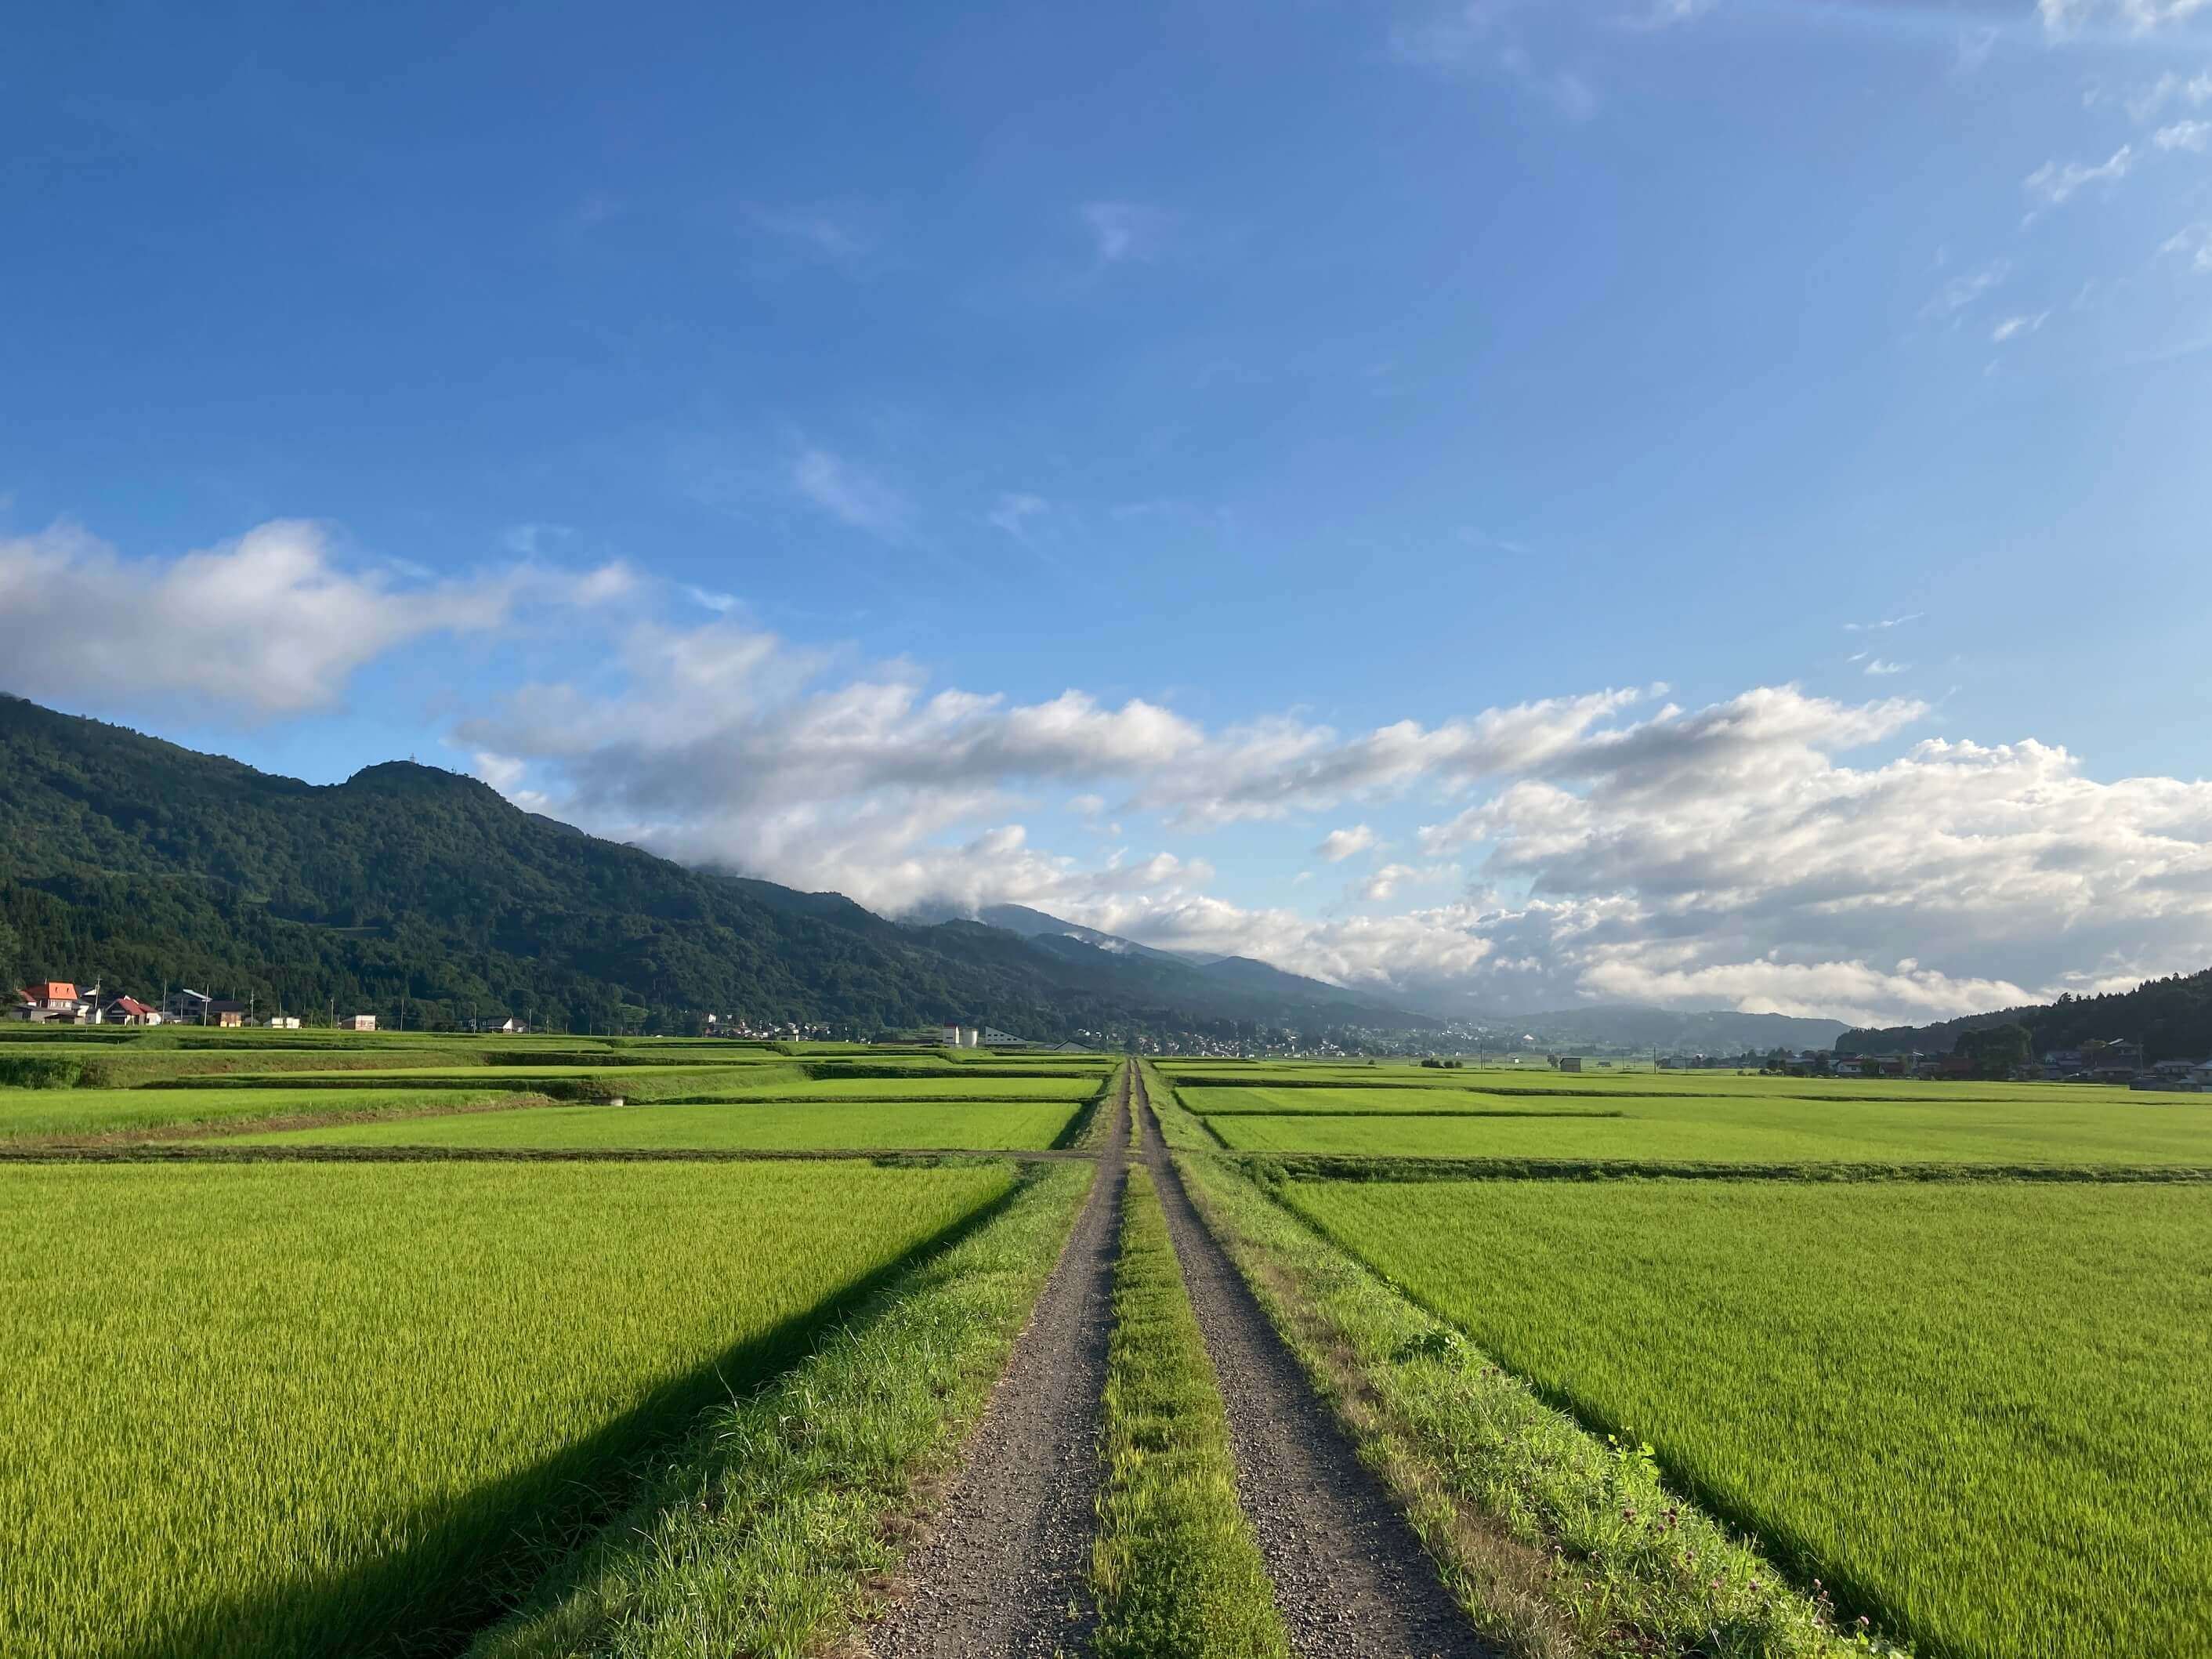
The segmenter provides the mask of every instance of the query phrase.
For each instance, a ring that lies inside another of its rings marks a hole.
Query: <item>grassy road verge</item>
[[[1149,1173],[1132,1169],[1124,1194],[1101,1452],[1105,1471],[1092,1569],[1102,1613],[1093,1650],[1102,1659],[1288,1659],[1290,1650],[1261,1556],[1237,1501],[1228,1427],[1215,1376]]]
[[[1826,1607],[1791,1590],[1769,1563],[1662,1486],[1648,1448],[1594,1437],[1350,1256],[1285,1211],[1224,1158],[1185,1153],[1177,1159],[1194,1200],[1305,1366],[1354,1434],[1364,1458],[1384,1477],[1479,1626],[1518,1653],[1540,1659],[1663,1654],[1731,1659],[1806,1659],[1853,1651],[1898,1652],[1872,1636],[1839,1632]],[[1181,1111],[1170,1103],[1160,1114],[1165,1129]]]
[[[1081,1163],[1054,1166],[1028,1178],[1002,1212],[953,1246],[905,1273],[811,1356],[763,1392],[720,1409],[651,1479],[644,1498],[580,1553],[555,1563],[533,1601],[469,1650],[481,1659],[540,1659],[556,1655],[670,1656],[731,1652],[788,1659],[820,1650],[868,1604],[868,1583],[896,1561],[902,1523],[924,1480],[952,1464],[1067,1236],[1094,1170]]]

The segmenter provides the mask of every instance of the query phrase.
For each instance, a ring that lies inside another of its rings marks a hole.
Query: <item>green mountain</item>
[[[961,921],[915,927],[886,920],[842,897],[685,867],[518,809],[478,781],[412,763],[373,765],[338,786],[313,786],[13,698],[0,697],[0,979],[65,978],[144,996],[181,983],[299,1013],[407,1011],[410,1026],[451,1024],[495,1012],[574,1029],[687,1029],[703,1013],[871,1030],[960,1020],[1037,1038],[1089,1031],[1201,1030],[1253,1021],[1309,1029],[1352,1023],[1344,992],[1290,975],[1264,984],[1215,979],[1191,963]],[[1359,1005],[1364,1024],[1395,1012]]]
[[[2088,997],[2063,996],[2054,1003],[2008,1008],[1925,1025],[1847,1030],[1835,1045],[1838,1052],[1944,1054],[1953,1052],[1961,1034],[2014,1023],[2026,1027],[2035,1052],[2078,1048],[2085,1042],[2131,1040],[2142,1042],[2146,1060],[2185,1059],[2198,1061],[2212,1054],[2212,969],[2196,973],[2148,981],[2129,991]]]

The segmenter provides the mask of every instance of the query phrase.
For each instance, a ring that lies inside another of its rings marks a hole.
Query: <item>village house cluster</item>
[[[82,1026],[110,1025],[143,1026],[178,1024],[228,1028],[251,1026],[278,1030],[299,1030],[303,1023],[298,1016],[282,1013],[258,1014],[248,1003],[218,998],[195,989],[180,988],[155,1006],[128,995],[106,995],[99,985],[82,988],[70,981],[43,981],[18,990],[4,1017],[19,1022]],[[377,1017],[370,1012],[339,1017],[338,1028],[367,1032],[377,1030]]]

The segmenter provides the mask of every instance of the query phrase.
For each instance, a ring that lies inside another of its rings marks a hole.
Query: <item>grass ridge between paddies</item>
[[[0,1406],[0,1653],[295,1656],[443,1647],[534,1577],[543,1559],[517,1559],[519,1537],[545,1549],[619,1489],[624,1462],[717,1397],[799,1356],[821,1313],[1010,1191],[1010,1165],[891,1170],[860,1165],[418,1165],[0,1168],[0,1326],[11,1361]]]
[[[2212,1189],[2199,1187],[1984,1183],[1909,1187],[1660,1182],[1587,1185],[1496,1182],[1446,1185],[1291,1183],[1285,1201],[1589,1423],[1651,1441],[1668,1476],[1757,1534],[1779,1556],[1931,1652],[1973,1659],[2115,1659],[2212,1653]]]

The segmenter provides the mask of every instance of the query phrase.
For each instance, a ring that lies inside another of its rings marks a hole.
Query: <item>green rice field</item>
[[[817,1310],[1009,1190],[1011,1165],[892,1170],[855,1164],[440,1164],[0,1168],[0,1344],[8,1379],[0,1406],[0,1653],[33,1655],[273,1656],[443,1650],[533,1566],[564,1515],[592,1509],[620,1468],[657,1430],[789,1358]]]
[[[1224,1114],[1206,1116],[1206,1126],[1229,1148],[1244,1152],[1380,1157],[1480,1158],[1776,1164],[1803,1163],[1967,1163],[2014,1165],[2111,1164],[2212,1168],[2212,1097],[2106,1091],[2089,1103],[2046,1097],[2027,1085],[2005,1103],[1960,1098],[1920,1103],[1865,1101],[1840,1104],[1780,1097],[1584,1100],[1540,1103],[1462,1095],[1493,1115],[1443,1115],[1433,1110],[1393,1115],[1389,1106],[1326,1115],[1305,1110],[1271,1115]],[[1374,1091],[1378,1100],[1408,1098],[1401,1091]]]
[[[1293,1183],[1291,1206],[1591,1425],[1651,1441],[1668,1478],[1753,1533],[1806,1584],[1815,1577],[1925,1654],[1972,1659],[2118,1659],[2212,1653],[2212,1188],[1966,1182],[1912,1186],[1656,1181],[1623,1182]]]
[[[1075,1109],[1066,1103],[1017,1103],[966,1104],[825,1102],[797,1105],[551,1106],[350,1123],[226,1138],[224,1145],[403,1146],[564,1150],[623,1148],[725,1150],[1042,1149],[1055,1146],[1073,1122]]]
[[[510,1091],[495,1085],[480,1085],[473,1090],[426,1091],[418,1087],[319,1088],[312,1086],[280,1089],[224,1087],[177,1089],[0,1091],[0,1142],[41,1138],[98,1136],[134,1131],[331,1113],[406,1113],[491,1103],[507,1097]]]

